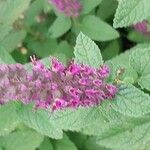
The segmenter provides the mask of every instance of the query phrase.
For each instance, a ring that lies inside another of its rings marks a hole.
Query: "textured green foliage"
[[[121,76],[120,79],[124,81],[122,82],[129,83],[133,83],[135,82],[137,78],[137,74],[135,70],[130,66],[129,58],[132,53],[136,48],[133,48],[129,50],[124,53],[120,54],[120,55],[115,57],[112,59],[107,61],[106,63],[109,64],[109,65],[111,69],[110,81],[115,80],[117,72],[119,69],[123,69],[124,71]]]
[[[103,64],[102,56],[101,55],[100,51],[98,47],[90,38],[86,36],[82,33],[80,33],[77,38],[74,54],[75,54],[75,61],[79,63],[82,63],[87,64],[93,67],[98,67]]]
[[[50,122],[52,122],[55,127],[65,130],[76,131],[81,131],[81,129],[87,126],[93,122],[94,122],[95,119],[100,119],[101,116],[100,113],[98,106],[97,108],[79,108],[75,110],[69,109],[62,111],[58,111],[53,114],[50,118]]]
[[[119,4],[117,9],[116,12],[114,20],[114,24],[113,24],[115,28],[122,27],[124,27],[134,24],[143,20],[150,16],[149,12],[150,10],[150,1],[148,0],[119,0]]]
[[[61,36],[69,30],[71,26],[71,20],[69,18],[62,16],[58,16],[57,18],[49,29],[49,33],[52,38],[57,38]]]
[[[140,44],[118,56],[118,54],[134,44],[126,40],[126,36],[130,40],[137,42],[149,42],[149,35],[142,34],[133,30],[132,24],[149,18],[150,12],[149,0],[79,0],[82,4],[82,10],[80,16],[75,18],[63,17],[65,16],[53,9],[48,0],[0,0],[0,64],[9,63],[15,63],[14,58],[18,62],[25,63],[29,63],[29,56],[35,54],[48,68],[51,65],[49,56],[54,56],[58,58],[65,64],[75,56],[76,63],[86,64],[96,68],[103,64],[103,59],[108,61],[104,62],[110,66],[111,72],[108,82],[116,81],[116,77],[118,69],[122,68],[122,74],[117,77],[121,84],[117,84],[118,88],[118,92],[113,100],[106,100],[96,107],[59,110],[52,113],[52,112],[41,110],[34,110],[32,105],[25,105],[18,103],[9,103],[0,107],[0,150],[6,149],[7,150],[69,150],[124,150],[128,149],[135,150],[150,150],[150,103],[150,62],[150,44]],[[131,26],[131,28],[116,31],[111,25],[115,11],[117,9],[114,21],[114,27],[122,27]],[[73,47],[75,44],[76,35],[82,31],[77,38],[75,49],[73,52]],[[27,50],[25,55],[21,51],[23,46]],[[29,70],[31,70],[30,64],[24,66]],[[92,40],[96,40],[97,45]],[[101,50],[104,57],[101,56]],[[18,47],[18,43],[21,47]]]
[[[150,96],[147,94],[146,94],[138,89],[131,85],[123,85],[119,87],[119,92],[116,97],[114,101],[113,102],[112,107],[117,111],[118,111],[123,114],[128,116],[135,117],[139,117],[145,115],[143,114],[148,114],[150,111]]]
[[[0,106],[0,136],[6,135],[10,133],[10,132],[14,130],[19,123],[19,117],[17,115],[16,108],[14,104],[12,103],[10,103],[3,106]]]
[[[136,49],[137,50],[133,52],[130,58],[130,63],[131,65],[135,70],[138,74],[138,82],[141,87],[146,89],[150,91],[150,45],[147,45],[147,47],[143,49],[139,47],[140,48]]]
[[[39,146],[43,140],[43,136],[31,130],[28,130],[24,131],[16,131],[6,136],[2,137],[0,137],[0,141],[1,145],[5,148],[3,149],[10,150],[34,150],[39,147]]]
[[[43,135],[45,135],[55,139],[59,139],[62,138],[62,131],[60,129],[56,128],[56,126],[52,124],[52,122],[50,120],[50,116],[47,111],[41,110],[34,112],[33,113],[32,106],[30,105],[26,106],[22,106],[22,107],[18,109],[18,114],[20,118],[21,121],[31,128],[35,129],[35,130]]]
[[[101,137],[97,138],[97,144],[104,146],[111,149],[120,149],[120,148],[124,150],[128,149],[129,147],[134,150],[145,150],[149,149],[150,141],[150,124],[149,122],[150,120],[145,122],[140,122],[140,118],[138,121],[134,122],[134,126],[125,129],[120,132],[119,133],[119,128],[114,129],[114,132],[110,133],[112,134],[108,134],[104,137]],[[129,122],[126,124],[126,128],[128,126]]]
[[[82,21],[80,26],[79,27],[80,30],[85,34],[91,38],[91,39],[99,41],[106,41],[118,38],[119,37],[119,33],[108,24],[107,23],[103,21],[99,18],[93,15],[87,15],[89,16],[85,16]]]

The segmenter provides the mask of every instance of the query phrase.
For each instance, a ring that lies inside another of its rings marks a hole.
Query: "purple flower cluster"
[[[94,106],[99,104],[103,101],[107,99],[112,99],[115,95],[117,91],[117,87],[111,84],[106,83],[105,80],[109,75],[109,69],[107,65],[102,65],[99,69],[95,69],[83,64],[82,65],[74,63],[72,60],[66,68],[61,62],[59,62],[56,58],[52,58],[52,65],[50,68],[46,68],[40,61],[36,61],[35,56],[32,59],[33,68],[31,73],[26,71],[23,66],[19,64],[11,65],[0,65],[0,104],[4,104],[10,100],[19,100],[26,104],[33,102],[35,103],[35,108],[42,108],[46,109],[50,108],[54,111],[55,110],[71,107],[69,108],[76,108],[80,106],[86,107],[87,106]]]
[[[139,32],[146,35],[146,34],[150,34],[150,32],[148,28],[148,22],[149,21],[145,20],[141,22],[138,22],[138,23],[134,25],[134,29]]]
[[[81,5],[79,1],[77,0],[49,0],[54,6],[55,4],[55,6],[59,11],[63,13],[67,16],[72,17],[78,17],[81,9]]]

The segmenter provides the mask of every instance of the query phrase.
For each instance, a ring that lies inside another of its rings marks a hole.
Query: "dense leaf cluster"
[[[110,67],[111,73],[108,82],[115,83],[118,85],[118,92],[114,99],[110,101],[105,101],[100,105],[94,107],[59,110],[52,113],[42,109],[35,111],[32,104],[28,105],[24,105],[18,102],[11,102],[5,105],[0,105],[0,150],[48,150],[125,150],[129,149],[134,150],[150,150],[150,56],[150,36],[134,30],[133,25],[144,20],[146,20],[149,29],[150,11],[150,0],[80,0],[82,7],[79,17],[68,17],[56,10],[55,7],[46,0],[0,0],[0,64],[9,64],[22,63],[27,70],[31,71],[31,64],[29,64],[29,56],[35,54],[49,68],[49,56],[54,56],[58,58],[65,64],[74,57],[76,63],[88,65],[96,69],[105,62]]]

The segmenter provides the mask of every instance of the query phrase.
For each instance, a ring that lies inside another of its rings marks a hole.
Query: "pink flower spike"
[[[87,78],[81,78],[79,81],[80,84],[83,85],[88,85],[89,81]]]
[[[81,106],[84,107],[90,107],[98,105],[104,100],[111,99],[116,95],[118,89],[115,85],[109,84],[104,80],[109,74],[109,69],[107,65],[103,65],[100,69],[95,69],[89,66],[77,64],[73,61],[66,67],[60,62],[55,58],[52,59],[52,68],[46,68],[40,61],[36,61],[36,57],[33,57],[32,60],[33,65],[32,72],[28,72],[23,65],[19,64],[13,65],[0,65],[0,103],[1,105],[13,100],[19,100],[24,104],[28,104],[34,102],[36,108],[52,109],[52,111],[61,109],[70,108],[76,108]]]
[[[52,110],[54,111],[55,110],[65,108],[63,107],[67,106],[67,102],[63,99],[56,98],[54,103],[53,106]]]
[[[69,92],[71,95],[71,96],[75,97],[79,97],[82,92],[81,90],[77,89],[71,87],[69,90]]]
[[[91,75],[95,72],[94,68],[92,68],[89,66],[82,65],[82,70],[84,75]]]
[[[104,83],[102,82],[104,81],[97,79],[93,81],[93,84],[96,86],[100,86]]]
[[[143,22],[139,22],[134,25],[133,26],[136,31],[141,33],[145,35],[150,34],[150,30],[148,28],[148,21],[146,20],[141,21]]]
[[[81,67],[77,64],[76,64],[73,62],[72,61],[68,68],[68,73],[74,75],[76,75],[80,73],[81,69]]]
[[[98,92],[96,90],[92,89],[87,89],[85,92],[85,93],[88,97],[92,97],[96,95],[95,94]]]
[[[108,85],[107,83],[106,88],[111,96],[113,97],[117,92],[117,90],[116,86],[109,84]]]
[[[81,4],[79,0],[49,0],[49,2],[50,2],[55,6],[57,10],[65,14],[66,16],[71,17],[78,17],[80,13],[82,6],[81,8]]]
[[[108,65],[105,65],[101,66],[101,67],[98,71],[98,73],[101,78],[105,78],[109,76],[110,71]]]
[[[80,104],[80,100],[78,99],[71,99],[70,101],[70,105],[68,106],[75,108],[77,108]]]
[[[46,101],[38,101],[37,103],[36,101],[35,109],[48,109],[49,105]]]
[[[52,58],[52,71],[57,72],[62,72],[63,73],[65,68],[63,64],[58,61],[58,59],[54,58]]]

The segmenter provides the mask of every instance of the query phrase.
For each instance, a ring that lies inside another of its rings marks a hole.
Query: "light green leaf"
[[[0,22],[6,25],[12,24],[21,14],[22,13],[28,8],[28,4],[29,5],[31,0],[26,0],[22,1],[18,0],[8,0],[0,2]]]
[[[5,37],[1,42],[0,40],[0,45],[4,47],[6,51],[11,52],[16,48],[18,44],[22,43],[22,42],[26,35],[26,31],[22,30],[18,31],[13,30],[8,34],[10,35],[5,36]]]
[[[28,49],[32,49],[33,51],[37,56],[42,58],[50,56],[50,54],[52,54],[55,50],[57,46],[58,43],[57,43],[56,39],[53,39],[49,38],[42,41],[38,41],[32,38],[28,38],[28,46],[27,44]]]
[[[28,10],[25,15],[25,23],[31,26],[32,25],[35,23],[37,23],[37,20],[36,20],[38,16],[42,11],[44,3],[43,0],[37,0],[33,1],[33,2],[30,6]]]
[[[128,84],[130,85],[122,85],[119,87],[119,91],[115,98],[115,99],[112,104],[113,109],[114,109],[119,112],[123,114],[124,115],[134,117],[140,117],[146,114],[150,113],[150,96],[132,85]]]
[[[127,36],[127,38],[131,41],[138,43],[141,43],[150,42],[150,40],[149,36],[145,36],[145,35],[139,32],[133,30],[129,32]]]
[[[101,146],[96,143],[97,142],[96,138],[91,138],[90,136],[88,139],[84,144],[84,149],[82,150],[108,150],[110,149],[105,149],[107,148]]]
[[[106,41],[115,39],[119,37],[119,33],[108,24],[100,19],[101,18],[95,17],[97,16],[87,15],[89,16],[85,16],[82,21],[80,26],[79,27],[80,31],[81,31],[92,39],[94,40],[101,41]]]
[[[103,59],[106,60],[110,59],[116,56],[117,55],[118,55],[120,49],[120,45],[118,41],[116,40],[115,40],[109,44],[108,43],[108,47],[107,45],[105,49],[104,47],[104,50],[102,52]]]
[[[50,121],[50,116],[48,112],[49,111],[39,110],[35,112],[33,112],[32,107],[33,106],[29,105],[27,106],[22,106],[22,107],[18,109],[18,114],[20,118],[20,120],[28,126],[34,129],[38,132],[42,134],[43,135],[45,135],[55,139],[59,139],[62,138],[62,130],[59,129],[55,127],[55,124],[54,127]]]
[[[5,35],[6,37],[11,30],[13,28],[9,25],[6,25],[0,24],[0,41],[4,39],[5,37]]]
[[[132,53],[136,48],[135,46],[134,48],[130,49],[123,53],[115,57],[110,60],[106,61],[106,64],[108,64],[110,68],[111,72],[109,79],[110,81],[114,81],[116,78],[117,71],[122,68],[123,70],[124,68],[124,73],[123,71],[122,75],[120,79],[124,82],[127,83],[134,83],[137,79],[137,74],[135,70],[131,67],[129,62],[129,58]]]
[[[51,37],[53,38],[57,38],[61,36],[68,31],[71,27],[71,20],[69,18],[62,16],[58,16],[57,18],[49,29],[49,31],[48,31]]]
[[[49,138],[45,137],[44,141],[42,142],[39,148],[39,150],[54,150],[53,147],[53,146]]]
[[[133,128],[127,129],[122,132],[117,132],[117,128],[115,132],[113,132],[115,133],[107,136],[108,137],[101,138],[97,138],[97,144],[104,146],[110,149],[119,150],[119,149],[124,150],[130,149],[135,150],[147,150],[149,149],[150,141],[150,122],[146,122],[144,123],[139,125],[135,125]]]
[[[54,112],[54,113],[50,118],[50,122],[52,122],[55,127],[65,130],[75,131],[79,131],[84,127],[85,127],[92,122],[94,118],[93,116],[97,113],[98,113],[98,108],[79,108],[75,110],[69,109],[61,111]],[[90,117],[89,115],[90,113]]]
[[[0,142],[3,143],[3,147],[7,150],[34,150],[39,147],[39,146],[43,140],[43,136],[39,134],[34,131],[30,130],[25,130],[27,131],[17,131],[10,134],[6,136],[2,137],[0,137]]]
[[[97,13],[97,17],[98,16],[103,20],[111,19],[109,18],[112,17],[114,14],[116,10],[118,4],[117,0],[103,0],[99,6]],[[108,9],[109,7],[109,11],[105,11]]]
[[[139,48],[136,49],[132,54],[130,58],[130,63],[131,65],[138,74],[138,82],[141,87],[146,89],[150,91],[150,47],[148,44],[147,48],[143,48],[145,49],[139,47]]]
[[[0,106],[0,136],[6,135],[10,133],[10,132],[14,130],[19,123],[19,119],[17,115],[16,110],[14,103],[10,103],[6,104],[2,106]]]
[[[71,60],[72,59],[74,55],[73,54],[74,49],[73,48],[71,45],[69,45],[67,41],[63,41],[61,42],[60,42],[56,49],[55,48],[55,52],[54,50],[51,55],[58,58],[59,60],[65,64],[68,64],[69,60]]]
[[[86,36],[82,33],[80,33],[77,38],[76,43],[74,54],[75,54],[75,60],[77,63],[81,63],[89,65],[96,68],[103,64],[102,56],[101,55],[100,51],[98,47],[90,38]]]
[[[54,150],[77,150],[77,149],[72,141],[70,141],[70,140],[66,134],[65,133],[63,139],[59,140],[57,140],[53,141]]]
[[[103,1],[101,0],[91,0],[93,1],[89,0],[81,0],[81,5],[82,3],[83,8],[81,13],[83,14],[87,14],[91,11]]]
[[[142,21],[148,17],[150,16],[149,11],[150,13],[150,1],[148,0],[120,0],[119,3],[117,10],[115,15],[114,22],[113,26],[116,28],[121,27],[125,27],[136,23]]]
[[[7,64],[15,63],[14,59],[13,59],[9,53],[8,53],[4,47],[0,45],[0,63],[9,63]]]

